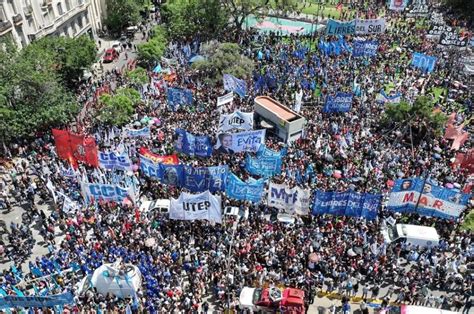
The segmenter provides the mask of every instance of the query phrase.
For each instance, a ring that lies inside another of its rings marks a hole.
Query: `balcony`
[[[41,5],[42,9],[45,10],[49,7],[51,7],[53,3],[52,4],[52,0],[43,0],[42,4]]]
[[[23,18],[21,14],[17,14],[15,15],[14,15],[12,19],[13,19],[13,23],[16,25],[18,25],[22,23],[23,23]]]
[[[5,32],[9,29],[12,28],[12,25],[11,21],[0,21],[0,34]]]
[[[28,5],[24,7],[23,6],[23,11],[25,16],[28,17],[32,15],[33,13],[33,9],[32,5]]]

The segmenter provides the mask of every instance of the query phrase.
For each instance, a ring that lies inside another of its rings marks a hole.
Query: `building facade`
[[[47,36],[62,36],[77,37],[84,34],[91,36],[95,36],[96,30],[102,28],[103,4],[101,0],[0,0],[0,38],[5,37],[10,37],[20,48],[24,47],[34,40]]]

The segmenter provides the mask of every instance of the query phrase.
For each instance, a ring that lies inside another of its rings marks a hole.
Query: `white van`
[[[397,224],[393,226],[388,226],[381,231],[384,238],[385,242],[389,243],[405,243],[417,246],[424,247],[431,247],[439,245],[439,236],[435,228],[431,227],[421,226],[417,225],[401,224]]]
[[[158,200],[148,201],[142,201],[138,211],[140,211],[144,213],[153,212],[157,212],[161,214],[169,214],[170,206],[170,200],[168,199],[156,199]]]

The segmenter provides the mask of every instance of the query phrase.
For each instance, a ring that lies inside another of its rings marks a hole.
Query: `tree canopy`
[[[227,11],[223,10],[219,0],[171,0],[166,2],[161,11],[163,20],[167,24],[168,32],[171,37],[178,38],[188,37],[197,35],[203,38],[210,38],[214,37],[224,30],[228,22],[229,18]]]
[[[78,105],[72,94],[63,87],[60,74],[61,66],[57,62],[56,55],[51,53],[50,49],[44,49],[41,44],[33,43],[26,49],[19,51],[12,42],[5,42],[5,49],[0,50],[0,136],[3,141],[8,142],[17,138],[33,136],[35,132],[45,130],[65,123],[75,116],[78,110]]]
[[[120,126],[127,124],[134,112],[134,108],[140,101],[140,95],[135,89],[131,88],[121,88],[116,91],[115,95],[105,94],[100,96],[99,103],[101,106],[100,112],[98,118],[99,121],[106,124]]]
[[[150,39],[145,43],[137,45],[138,57],[139,63],[145,66],[152,66],[156,64],[160,59],[163,55],[166,49],[168,41],[166,31],[162,26],[155,26],[152,30]]]
[[[425,96],[419,96],[412,105],[403,101],[398,104],[388,104],[385,113],[384,122],[386,126],[391,127],[399,128],[403,129],[404,134],[412,134],[412,139],[416,144],[423,139],[432,139],[442,134],[444,126],[447,120],[446,115],[434,109],[434,105],[429,97]]]
[[[120,35],[121,31],[128,26],[132,26],[138,24],[141,18],[140,13],[140,9],[144,4],[144,0],[106,0],[107,16],[105,20],[105,24],[110,32],[114,35]]]
[[[232,43],[220,43],[215,41],[211,41],[201,47],[202,54],[206,59],[198,61],[193,64],[193,68],[201,72],[205,79],[205,82],[212,85],[222,81],[223,74],[231,74],[238,78],[242,78],[246,79],[250,77],[254,68],[254,64],[252,60],[240,54],[240,48],[238,44]]]

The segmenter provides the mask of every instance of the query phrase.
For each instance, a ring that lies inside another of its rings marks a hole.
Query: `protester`
[[[280,173],[270,181],[322,191],[373,193],[389,196],[390,188],[387,182],[429,174],[430,178],[441,183],[457,182],[461,187],[467,182],[469,174],[452,163],[457,152],[450,150],[451,143],[439,136],[433,139],[423,138],[414,146],[404,142],[402,134],[380,128],[384,107],[376,101],[376,92],[394,81],[397,89],[411,102],[414,98],[410,93],[421,94],[436,88],[449,88],[454,80],[465,82],[464,74],[452,70],[450,52],[440,49],[426,38],[426,31],[401,14],[387,13],[387,21],[391,27],[385,34],[369,36],[379,40],[378,54],[372,58],[352,58],[349,51],[328,55],[319,49],[308,49],[305,44],[321,42],[319,37],[257,33],[245,30],[238,39],[247,55],[255,60],[256,67],[245,98],[236,97],[218,111],[215,107],[216,98],[224,94],[223,86],[211,87],[188,64],[189,54],[200,46],[191,42],[171,42],[165,57],[179,61],[174,67],[175,81],[165,82],[163,74],[150,73],[150,83],[135,87],[118,69],[79,87],[78,98],[85,108],[79,116],[75,131],[93,136],[101,150],[127,154],[133,165],[130,171],[102,170],[80,162],[77,170],[58,157],[51,134],[39,134],[34,142],[23,141],[9,147],[14,163],[0,181],[2,200],[9,208],[28,199],[27,214],[20,225],[12,224],[7,240],[2,239],[0,250],[15,266],[2,274],[0,288],[7,294],[15,294],[18,282],[40,278],[26,294],[47,295],[69,291],[78,292],[77,283],[104,263],[112,263],[119,259],[138,267],[144,280],[135,298],[120,298],[112,294],[102,295],[92,290],[76,295],[76,305],[67,307],[74,312],[112,311],[192,313],[237,308],[240,290],[244,287],[295,287],[305,291],[306,305],[313,304],[316,290],[326,293],[336,292],[347,298],[341,305],[343,313],[350,313],[349,297],[363,297],[359,309],[366,314],[370,302],[382,295],[384,307],[396,295],[395,303],[428,305],[430,293],[434,291],[444,299],[433,302],[436,307],[470,310],[473,281],[465,267],[472,262],[472,235],[459,227],[463,217],[449,220],[415,214],[399,214],[388,210],[384,202],[378,209],[376,219],[330,215],[297,217],[293,226],[270,221],[264,217],[279,211],[262,201],[258,204],[232,199],[223,190],[213,193],[222,197],[223,206],[235,206],[249,214],[247,219],[226,217],[223,223],[173,220],[158,211],[140,212],[131,200],[124,202],[91,202],[84,205],[81,182],[111,183],[139,187],[139,198],[148,200],[178,198],[181,192],[191,192],[179,186],[179,175],[174,168],[167,168],[165,181],[156,180],[146,175],[138,166],[140,148],[145,147],[157,155],[166,156],[175,154],[176,129],[180,128],[196,136],[216,134],[220,113],[253,112],[253,97],[264,94],[298,110],[307,120],[303,137],[289,145]],[[150,127],[150,137],[127,137],[123,129],[93,123],[97,109],[97,95],[124,86],[137,88],[143,97],[128,128],[138,131]],[[380,231],[389,219],[420,225],[434,226],[442,238],[438,247],[421,248],[402,243],[391,245],[384,243]],[[221,146],[217,148],[218,153],[203,159],[179,153],[180,164],[195,167],[226,165],[240,178],[250,178],[245,171],[245,154],[232,150],[232,135],[223,133],[218,136]],[[325,112],[320,100],[338,91],[351,92],[356,80],[364,92],[354,97],[350,112],[337,114]],[[434,98],[438,109],[447,114],[455,112],[457,123],[467,122],[472,111],[466,104],[473,91],[465,89],[455,97],[455,104]],[[438,57],[439,62],[433,74],[425,74],[409,65],[409,51],[418,51]],[[194,105],[169,108],[164,85],[193,90]],[[35,240],[29,227],[38,222],[43,242],[50,252],[42,257],[30,258]],[[283,146],[277,137],[266,136],[265,146],[278,152]],[[38,201],[51,203],[54,208],[49,215],[37,209]],[[360,10],[362,16],[377,16],[378,8]],[[473,145],[469,139],[459,150],[466,153]],[[57,201],[52,200],[48,182],[54,186]],[[178,149],[185,149],[185,138],[180,136]],[[345,45],[351,44],[355,38],[344,36]],[[319,257],[316,263],[308,258],[313,252]],[[28,262],[29,272],[23,273],[20,267]],[[388,285],[388,291],[384,296],[379,289]],[[155,239],[154,246],[147,245],[146,239]],[[334,176],[335,171],[342,173],[342,179]],[[343,40],[334,38],[320,38],[324,40]],[[163,61],[161,67],[172,67]],[[348,254],[355,247],[358,253]]]

